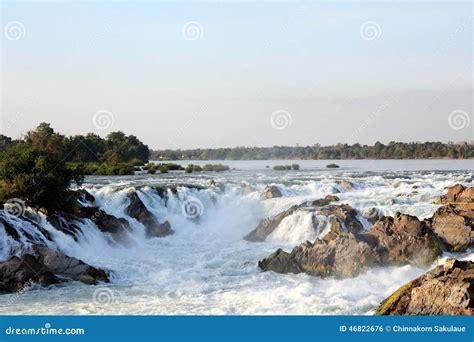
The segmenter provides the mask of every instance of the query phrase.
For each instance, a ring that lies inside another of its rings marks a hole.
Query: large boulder
[[[269,186],[266,186],[263,190],[260,196],[262,200],[270,199],[275,198],[282,197],[282,194],[280,190],[277,186],[273,185]]]
[[[71,280],[80,281],[86,284],[96,284],[99,282],[108,282],[109,280],[107,273],[103,270],[91,266],[76,258],[68,256],[58,251],[53,250],[49,248],[39,246],[35,246],[34,249],[38,262],[54,274]]]
[[[461,252],[472,246],[474,235],[474,211],[468,211],[460,209],[453,205],[446,205],[446,206],[439,208],[435,213],[431,219],[431,225],[433,230],[443,243],[448,250],[455,252]]]
[[[272,217],[262,220],[256,228],[243,238],[252,242],[260,242],[265,240],[280,224],[285,218],[290,216],[299,211],[303,211],[310,212],[313,216],[313,225],[315,230],[318,231],[322,222],[316,219],[317,216],[331,217],[335,217],[337,220],[332,223],[335,227],[336,224],[340,229],[352,232],[359,232],[364,228],[357,217],[358,213],[350,206],[346,204],[332,204],[330,203],[340,200],[335,196],[329,195],[324,198],[312,201],[308,201],[298,205],[295,205],[284,211]]]
[[[370,244],[360,239],[355,235],[351,233],[340,233],[329,237],[327,236],[322,239],[318,239],[313,243],[307,241],[293,249],[291,253],[287,253],[280,249],[265,259],[259,262],[258,266],[265,271],[271,270],[280,273],[297,273],[304,272],[311,275],[324,277],[328,276],[345,277],[351,277],[357,275],[367,268],[377,265],[381,265],[380,256]]]
[[[377,315],[474,315],[474,275],[474,262],[470,261],[460,261],[453,259],[448,259],[444,264],[437,267],[403,286],[382,302],[376,311]]]
[[[387,264],[410,264],[418,266],[425,266],[431,264],[441,253],[441,248],[436,237],[432,232],[427,222],[418,220],[415,216],[398,213],[393,217],[386,216],[382,218],[369,229],[364,237],[367,239],[375,238],[377,242],[377,247],[384,263]]]
[[[147,237],[161,237],[169,235],[174,233],[169,222],[159,223],[153,214],[148,210],[135,191],[132,191],[127,194],[127,196],[130,202],[125,211],[129,216],[134,218],[145,226],[147,230]]]
[[[357,275],[370,267],[386,265],[397,265],[410,264],[418,266],[426,266],[433,262],[441,253],[441,249],[436,238],[429,228],[426,222],[421,222],[415,217],[403,214],[398,214],[394,217],[384,217],[367,232],[355,233],[342,229],[337,218],[332,219],[331,231],[321,239],[317,239],[314,243],[306,242],[296,247],[289,253],[279,250],[260,262],[259,267],[265,271],[273,271],[281,273],[295,273],[304,272],[312,275],[323,276],[351,277]]]
[[[62,281],[54,275],[51,271],[38,261],[36,257],[30,254],[25,254],[20,257],[15,256],[4,262],[0,263],[0,292],[17,292],[30,286],[34,283],[38,283],[44,286],[60,283]]]

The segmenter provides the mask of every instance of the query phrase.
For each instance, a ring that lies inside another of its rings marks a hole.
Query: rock
[[[321,239],[317,239],[314,243],[306,242],[294,248],[290,254],[279,250],[260,262],[259,266],[265,271],[271,270],[276,272],[285,273],[288,269],[293,273],[303,272],[313,275],[323,276],[352,277],[373,266],[410,264],[418,266],[425,266],[433,262],[441,253],[441,249],[437,240],[426,222],[421,222],[415,217],[403,214],[398,214],[394,217],[384,217],[380,220],[367,232],[351,232],[341,228],[341,220],[334,216],[331,223],[331,231]]]
[[[272,217],[262,220],[254,230],[244,237],[245,240],[256,242],[260,242],[265,240],[280,224],[286,217],[290,216],[299,210],[309,211],[313,213],[313,225],[315,230],[319,229],[320,223],[315,216],[334,217],[338,219],[331,224],[338,227],[343,230],[347,230],[351,232],[359,232],[364,228],[357,217],[357,212],[350,206],[346,204],[335,205],[330,203],[339,200],[335,195],[329,195],[322,199],[305,202],[301,204],[293,206],[286,210]]]
[[[48,247],[34,246],[34,250],[37,256],[38,261],[54,274],[63,277],[73,280],[82,282],[86,284],[96,284],[100,281],[108,283],[109,279],[106,272],[89,265],[76,258],[67,256],[60,252],[47,248]]]
[[[129,223],[126,219],[122,218],[118,218],[112,215],[106,213],[103,209],[96,207],[84,207],[80,214],[83,218],[87,218],[92,220],[98,227],[101,231],[115,235],[120,238],[125,236],[131,232],[131,228]]]
[[[271,270],[280,273],[297,273],[304,272],[308,274],[323,277],[329,276],[344,277],[350,277],[355,276],[367,268],[381,264],[380,257],[373,247],[353,234],[349,233],[335,234],[329,238],[318,239],[313,243],[307,241],[299,246],[295,247],[290,254],[283,251],[279,250],[274,253],[267,258],[259,262],[259,266],[263,271],[267,271]]]
[[[222,192],[226,191],[225,190],[225,185],[223,183],[219,183],[214,180],[210,180],[209,183],[209,187],[219,191]]]
[[[403,286],[382,302],[375,314],[382,315],[474,315],[474,301],[470,299],[474,293],[474,262],[470,261],[460,261],[453,259],[448,259],[446,263],[435,268]]]
[[[354,190],[354,184],[352,182],[345,180],[336,180],[336,183],[347,190]]]
[[[156,226],[156,225],[149,228],[147,232],[149,238],[150,237],[162,237],[174,234],[174,232],[171,227],[171,224],[167,221],[166,221]]]
[[[282,197],[282,193],[281,192],[277,186],[272,185],[270,186],[266,186],[262,192],[260,197],[263,200],[275,198]]]
[[[144,204],[140,199],[136,191],[132,191],[127,194],[127,196],[130,202],[125,211],[129,216],[134,218],[145,226],[147,230],[147,237],[161,237],[172,234],[174,233],[168,221],[160,224],[152,213],[148,210]]]
[[[379,251],[385,264],[396,265],[411,264],[417,266],[425,266],[429,265],[441,255],[441,248],[437,239],[426,222],[420,221],[415,217],[410,215],[397,213],[394,217],[384,217],[371,227],[367,233],[371,237],[376,237]]]
[[[365,218],[372,224],[376,223],[382,216],[380,214],[377,208],[372,207],[370,208],[365,208],[362,212],[363,217]]]
[[[77,236],[80,231],[78,224],[79,218],[73,215],[65,213],[59,213],[59,212],[51,215],[47,218],[48,222],[57,229],[68,235],[72,236],[76,242],[78,240],[78,236]]]
[[[54,275],[51,271],[42,264],[31,254],[25,254],[20,257],[14,256],[7,261],[0,263],[0,292],[17,292],[35,283],[46,286],[59,283],[62,281]]]
[[[447,194],[443,196],[441,196],[440,201],[441,204],[460,203],[470,203],[474,202],[474,187],[466,187],[462,185],[458,184],[449,188]]]
[[[443,243],[448,250],[455,252],[460,252],[465,251],[468,247],[472,246],[474,234],[474,220],[472,216],[472,212],[466,212],[457,208],[453,205],[447,205],[447,206],[439,208],[435,213],[431,219],[431,225],[433,230]]]

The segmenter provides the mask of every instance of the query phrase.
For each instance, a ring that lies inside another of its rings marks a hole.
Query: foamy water
[[[298,244],[325,234],[327,218],[319,217],[320,225],[316,231],[312,227],[312,213],[299,211],[283,220],[280,225],[263,243],[244,242],[243,237],[257,226],[260,220],[307,200],[321,198],[329,194],[336,194],[342,203],[348,203],[361,212],[373,207],[390,216],[399,211],[422,218],[430,217],[438,207],[432,201],[445,192],[445,187],[460,183],[473,185],[472,161],[457,162],[443,161],[389,161],[366,161],[344,161],[340,170],[325,170],[321,161],[301,162],[301,171],[276,172],[266,168],[270,161],[225,163],[237,169],[226,173],[146,175],[131,177],[96,177],[87,179],[86,187],[96,198],[96,204],[111,214],[128,219],[133,229],[127,246],[117,246],[90,221],[81,224],[77,241],[54,228],[38,213],[36,220],[53,237],[54,243],[48,242],[51,246],[94,265],[112,270],[112,283],[92,286],[71,282],[45,289],[37,286],[18,293],[0,296],[0,313],[5,314],[368,314],[395,289],[426,271],[412,266],[375,268],[355,278],[341,280],[332,278],[322,279],[303,274],[287,275],[259,271],[256,263],[280,247],[288,251]],[[163,238],[146,239],[144,226],[124,213],[127,203],[126,192],[137,187],[140,199],[160,221],[168,220],[175,231],[174,235]],[[199,190],[183,186],[176,194],[169,193],[166,201],[154,191],[154,186],[174,183],[206,185],[211,178],[225,186],[225,190],[209,189]],[[0,224],[1,243],[0,256],[4,259],[26,247],[6,237]],[[285,197],[262,201],[258,197],[266,184],[278,185]],[[195,218],[183,214],[183,205],[190,202],[199,205],[200,215]],[[14,226],[31,234],[37,229],[15,218],[7,217]],[[347,190],[336,183],[340,178],[354,183],[354,190]],[[470,252],[453,256],[474,259]],[[41,241],[41,233],[35,237]]]

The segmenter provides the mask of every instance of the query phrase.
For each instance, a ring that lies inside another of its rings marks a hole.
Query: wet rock
[[[433,230],[443,243],[448,250],[455,252],[461,252],[472,246],[474,234],[474,222],[473,211],[466,211],[459,209],[453,205],[448,205],[438,209],[433,216],[431,220],[431,225]]]
[[[363,272],[366,268],[381,264],[380,256],[369,243],[360,239],[355,235],[350,233],[340,233],[321,239],[317,239],[314,243],[306,242],[294,248],[291,253],[287,253],[282,250],[278,250],[267,258],[259,262],[259,267],[264,271],[274,271],[280,273],[297,273],[304,272],[308,274],[323,277],[329,276],[344,277],[351,277]]]
[[[214,180],[210,180],[209,183],[209,187],[219,191],[222,192],[226,191],[225,190],[225,185],[222,183],[217,182]]]
[[[44,267],[44,265],[39,262],[36,257],[30,254],[25,254],[20,257],[14,256],[7,261],[0,263],[0,292],[17,292],[35,283],[45,286],[59,283],[62,281],[54,275],[50,270]]]
[[[80,219],[76,216],[65,213],[59,213],[59,212],[51,215],[47,218],[48,222],[57,229],[62,232],[73,237],[76,242],[78,239],[78,234],[80,231],[78,224]]]
[[[440,256],[441,252],[441,248],[437,239],[430,228],[427,222],[418,220],[418,218],[410,215],[397,213],[394,217],[383,217],[368,230],[365,237],[377,239],[377,247],[384,263],[388,265],[397,265],[410,264],[418,266],[425,266],[430,264]]]
[[[125,236],[131,232],[131,228],[129,223],[126,219],[122,218],[118,218],[112,215],[106,213],[103,209],[96,207],[83,207],[79,214],[82,218],[86,218],[92,220],[97,226],[101,231],[112,234],[119,238]]]
[[[448,259],[444,265],[438,266],[412,281],[401,287],[385,300],[384,300],[375,313],[381,315],[474,315],[474,300],[472,300],[474,293],[474,262],[468,261],[460,261],[453,259]]]
[[[377,208],[372,207],[370,208],[365,208],[362,212],[363,217],[365,218],[372,224],[376,223],[382,216]]]
[[[443,196],[441,196],[440,201],[441,204],[460,203],[470,203],[474,202],[474,187],[466,187],[462,185],[458,184],[449,188],[447,194]]]
[[[169,222],[159,223],[155,216],[149,211],[139,197],[136,191],[132,191],[127,194],[127,196],[130,202],[125,211],[129,216],[134,218],[145,226],[147,230],[147,237],[162,237],[168,235],[173,234],[173,230],[172,230]]]
[[[331,224],[338,227],[342,230],[347,230],[351,232],[359,232],[364,228],[357,217],[357,211],[347,204],[329,204],[340,199],[333,195],[329,195],[324,198],[313,201],[308,201],[298,205],[295,205],[284,211],[272,217],[262,220],[254,230],[244,237],[244,239],[254,242],[260,242],[265,240],[280,224],[285,218],[292,215],[299,210],[304,210],[313,214],[313,226],[316,231],[320,228],[321,222],[315,218],[316,216],[333,217],[337,220]]]
[[[340,186],[349,191],[354,190],[354,184],[352,182],[345,180],[336,180],[336,184],[340,185]]]
[[[290,254],[279,250],[259,263],[260,268],[265,271],[273,271],[283,273],[290,272],[294,273],[303,272],[313,275],[322,276],[352,277],[371,267],[379,265],[397,265],[410,264],[418,266],[425,266],[433,262],[441,253],[441,249],[437,240],[426,222],[421,222],[415,217],[403,214],[398,214],[394,217],[384,217],[380,220],[367,232],[353,233],[341,228],[340,221],[337,217],[332,217],[331,231],[321,239],[317,239],[314,243],[306,242],[294,248]]]
[[[108,282],[109,280],[107,273],[103,270],[91,266],[76,258],[67,256],[62,253],[45,247],[35,246],[34,249],[38,262],[54,274],[71,280],[80,281],[86,284],[96,284],[99,282]]]
[[[282,197],[282,193],[281,192],[277,186],[272,185],[270,186],[266,186],[262,192],[260,197],[263,200],[275,198]]]

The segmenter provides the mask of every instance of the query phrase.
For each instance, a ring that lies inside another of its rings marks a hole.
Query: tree
[[[67,205],[70,194],[69,188],[72,181],[74,180],[78,183],[82,182],[82,177],[67,168],[62,156],[51,152],[45,149],[41,149],[29,143],[20,143],[10,147],[1,153],[0,158],[0,201],[5,202],[12,198],[19,198],[25,201],[26,204],[33,207],[46,209],[48,211],[68,208]]]

